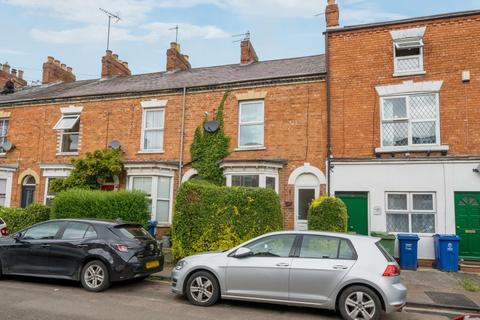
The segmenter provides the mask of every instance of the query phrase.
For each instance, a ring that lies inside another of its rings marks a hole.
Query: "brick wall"
[[[440,108],[441,144],[450,146],[449,155],[480,155],[480,109],[478,103],[480,99],[480,55],[476,54],[480,49],[480,14],[461,17],[390,25],[330,33],[329,37],[332,125],[332,146],[333,156],[337,158],[372,157],[376,147],[380,147],[380,117],[379,98],[375,90],[376,85],[398,84],[410,80],[417,82],[435,80],[444,80],[443,86],[440,92]],[[424,63],[425,75],[398,77],[394,77],[393,46],[390,30],[413,28],[427,26],[424,38]],[[471,72],[471,82],[462,83],[462,73],[465,69]]]
[[[56,164],[63,163],[70,163],[71,156],[57,156],[57,132],[53,128],[61,116],[60,108],[72,105],[82,106],[80,133],[81,142],[79,155],[83,156],[86,152],[106,147],[112,140],[120,140],[125,160],[146,160],[179,161],[182,106],[183,98],[181,94],[173,94],[129,98],[98,100],[86,100],[81,102],[11,107],[1,108],[6,112],[10,112],[8,138],[17,146],[0,159],[0,164],[18,164],[19,168],[13,176],[12,206],[19,206],[21,187],[18,180],[19,175],[27,169],[33,169],[41,179],[35,194],[37,203],[43,201],[45,180],[38,165],[46,163]],[[227,160],[262,159],[286,159],[289,163],[279,172],[280,180],[280,194],[285,213],[285,228],[293,228],[293,188],[287,184],[289,175],[295,168],[308,162],[324,171],[325,145],[326,130],[323,124],[326,118],[325,81],[307,83],[300,83],[232,90],[225,104],[225,131],[231,138],[230,155]],[[253,151],[233,151],[237,145],[238,119],[238,103],[236,95],[250,91],[266,92],[265,103],[265,150]],[[142,120],[141,102],[150,99],[169,100],[165,109],[164,154],[139,154]],[[190,161],[189,149],[196,127],[202,123],[205,111],[213,115],[221,100],[224,90],[196,92],[187,93],[186,104],[184,162]],[[125,177],[121,177],[121,185],[125,187]],[[175,187],[179,184],[175,175]]]

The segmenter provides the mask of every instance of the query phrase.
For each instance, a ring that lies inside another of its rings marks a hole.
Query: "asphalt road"
[[[178,297],[171,293],[168,283],[149,280],[124,283],[115,285],[107,291],[102,293],[88,293],[75,283],[63,281],[10,277],[0,280],[0,320],[7,320],[124,320],[164,319],[187,320],[197,319],[202,320],[245,320],[320,319],[339,319],[338,315],[332,312],[313,309],[249,303],[224,301],[212,307],[206,308],[191,306],[183,297]],[[414,313],[409,311],[386,316],[385,320],[410,319],[448,319],[447,317],[418,313]]]

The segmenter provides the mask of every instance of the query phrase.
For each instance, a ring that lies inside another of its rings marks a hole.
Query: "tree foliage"
[[[51,181],[50,190],[54,192],[59,192],[74,188],[95,190],[100,188],[102,181],[110,181],[121,174],[123,170],[123,165],[121,151],[122,150],[105,149],[87,153],[85,157],[81,159],[72,159],[71,162],[74,168],[68,177],[64,179],[56,179]]]
[[[215,132],[211,133],[206,131],[203,125],[208,120],[205,118],[201,126],[196,128],[193,141],[190,150],[192,162],[192,167],[196,169],[200,178],[218,185],[224,185],[224,180],[223,171],[219,166],[219,162],[229,154],[228,149],[229,149],[230,139],[224,132],[224,122],[223,115],[225,102],[230,92],[226,91],[216,112],[215,118],[219,123],[219,129]]]

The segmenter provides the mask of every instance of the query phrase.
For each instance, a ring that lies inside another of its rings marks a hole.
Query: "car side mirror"
[[[22,240],[22,234],[20,233],[15,233],[17,234],[13,235],[13,239],[17,242],[21,242]]]
[[[252,251],[248,248],[244,247],[240,247],[242,248],[237,249],[234,255],[235,258],[244,258],[252,255]]]

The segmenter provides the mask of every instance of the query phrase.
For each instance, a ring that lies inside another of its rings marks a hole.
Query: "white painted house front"
[[[420,159],[411,158],[402,160],[398,159],[338,160],[332,160],[331,183],[332,194],[359,192],[365,192],[368,196],[368,220],[369,232],[376,231],[387,231],[395,234],[402,233],[417,233],[420,237],[418,255],[419,259],[435,259],[433,236],[435,233],[444,234],[458,234],[460,226],[456,220],[456,209],[460,208],[454,194],[469,192],[480,193],[480,175],[477,169],[480,163],[480,158],[465,157],[464,159],[443,157],[444,158]]]

